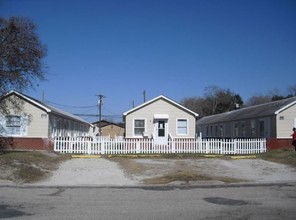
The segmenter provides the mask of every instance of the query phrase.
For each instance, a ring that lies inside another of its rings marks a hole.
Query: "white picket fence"
[[[167,144],[163,145],[156,144],[153,139],[114,139],[98,137],[56,137],[54,140],[54,151],[62,153],[81,154],[174,154],[182,153],[205,154],[221,154],[225,155],[246,154],[253,154],[266,152],[266,139],[199,139],[201,138],[193,139],[177,139],[169,140]]]

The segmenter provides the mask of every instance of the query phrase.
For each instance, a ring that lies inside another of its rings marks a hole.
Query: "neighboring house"
[[[110,138],[123,137],[124,135],[124,125],[121,123],[115,123],[104,120],[96,122],[95,122],[92,124],[99,128],[96,129],[98,132],[100,127],[101,129],[101,136],[109,136]]]
[[[197,134],[201,133],[204,138],[208,137],[221,138],[219,137],[236,138],[266,138],[270,140],[278,139],[277,143],[287,141],[285,145],[290,144],[291,136],[293,127],[296,127],[296,97],[290,98],[254,106],[244,108],[220,114],[204,117],[197,120]]]
[[[124,113],[123,114],[125,125],[125,138],[153,138],[157,144],[166,144],[169,138],[196,138],[196,119],[198,114],[188,109],[174,101],[162,95],[161,95],[134,108]]]
[[[7,137],[12,137],[18,141],[22,140],[22,145],[25,145],[24,142],[30,140],[33,146],[32,142],[38,140],[38,141],[42,140],[49,143],[52,138],[58,136],[86,136],[92,134],[93,126],[89,123],[76,116],[48,105],[40,101],[16,91],[11,91],[11,92],[1,97],[0,102],[7,106],[8,114],[0,113],[0,136]],[[21,107],[17,109],[13,103],[17,103]],[[21,147],[26,147],[24,146],[18,146]]]

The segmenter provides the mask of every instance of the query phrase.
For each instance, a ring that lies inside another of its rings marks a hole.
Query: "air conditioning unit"
[[[143,132],[143,136],[144,138],[148,138],[148,132]]]

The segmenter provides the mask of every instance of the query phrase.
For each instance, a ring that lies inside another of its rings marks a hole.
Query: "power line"
[[[52,104],[63,107],[76,108],[92,108],[97,107],[97,105],[87,106],[73,106],[56,103],[48,100],[46,100],[46,103]]]
[[[99,114],[90,114],[76,113],[72,113],[73,115],[80,116],[84,116],[95,117],[99,117]],[[100,115],[103,117],[108,117],[119,118],[123,116],[119,115]]]
[[[101,122],[102,118],[102,112],[103,98],[105,98],[105,96],[101,94],[100,94],[98,95],[97,95],[99,99],[98,101],[99,107],[99,122]],[[101,123],[99,123],[99,134],[101,137],[102,133],[101,128]]]

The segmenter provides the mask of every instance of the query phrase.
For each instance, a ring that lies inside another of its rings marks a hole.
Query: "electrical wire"
[[[46,103],[53,104],[57,106],[65,107],[74,108],[90,108],[99,107],[97,105],[87,106],[73,106],[56,103],[48,100],[46,100]]]
[[[50,101],[51,100],[45,100],[46,103],[54,105],[58,107],[68,108],[85,109],[89,109],[84,113],[72,113],[73,115],[77,115],[77,116],[85,118],[85,120],[89,120],[92,118],[97,118],[98,116],[98,114],[92,114],[91,112],[93,108],[98,108],[98,105],[84,106],[76,106],[66,105]],[[117,119],[122,118],[122,115],[113,113],[113,112],[108,109],[103,105],[103,109],[109,113],[111,114],[107,115],[102,115],[102,117],[107,118],[113,119]]]

